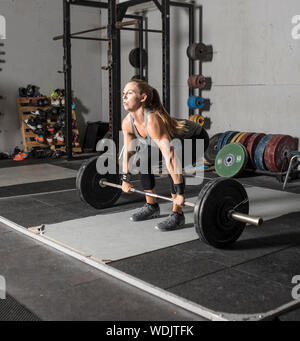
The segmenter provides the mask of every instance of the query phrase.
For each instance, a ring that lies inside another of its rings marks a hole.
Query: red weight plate
[[[290,158],[289,152],[294,151],[298,149],[298,144],[296,139],[288,135],[274,135],[269,141],[266,147],[265,152],[264,160],[267,167],[269,171],[278,172],[283,172],[287,171]]]
[[[188,82],[188,87],[191,88],[192,88],[192,77],[191,75],[188,79],[187,84]]]
[[[250,160],[251,160],[251,166],[255,169],[256,167],[254,159],[254,156],[256,148],[261,139],[266,135],[262,133],[261,134],[257,133],[258,134],[253,134],[249,139],[246,147],[248,151]]]
[[[249,138],[253,135],[255,134],[253,133],[247,133],[239,140],[239,144],[240,143],[246,147],[247,147],[247,142],[248,144]]]
[[[205,77],[201,75],[200,74],[197,78],[197,88],[204,88],[206,84]]]
[[[192,78],[192,84],[193,88],[197,88],[197,81],[198,75],[193,75]]]

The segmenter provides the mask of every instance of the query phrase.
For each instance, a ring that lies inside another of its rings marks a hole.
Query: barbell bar
[[[258,217],[251,217],[249,214],[249,202],[247,193],[243,185],[237,180],[230,178],[217,178],[204,184],[201,188],[195,203],[184,202],[186,206],[194,207],[194,224],[196,232],[201,240],[212,246],[219,248],[226,248],[231,246],[242,234],[247,223],[253,225],[260,226],[263,222],[262,218]],[[84,161],[78,171],[76,179],[76,187],[82,201],[99,210],[112,207],[120,197],[122,193],[120,175],[117,170],[115,174],[111,173],[99,174],[97,170],[97,164],[98,156],[97,156]],[[137,194],[149,195],[169,201],[173,201],[172,197],[171,199],[158,194],[145,192],[134,189]]]
[[[237,212],[233,209],[228,211],[228,217],[231,219],[245,223],[247,223],[254,226],[258,226],[262,225],[263,221],[264,220],[260,217],[250,216],[250,215]],[[164,200],[174,202],[174,199],[153,193],[146,192],[138,190],[132,187],[130,189],[131,192],[139,194],[146,196],[163,199]],[[122,186],[117,184],[111,183],[105,180],[106,179],[101,179],[99,182],[100,186],[108,186],[117,188],[122,190]],[[195,203],[184,201],[184,206],[188,206],[194,208],[195,210],[196,205]]]

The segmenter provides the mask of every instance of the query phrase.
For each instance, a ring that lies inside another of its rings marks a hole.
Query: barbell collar
[[[230,210],[228,213],[228,217],[231,219],[242,222],[247,223],[254,226],[259,226],[263,224],[263,219],[260,217],[251,216],[249,215],[234,211],[235,210]]]

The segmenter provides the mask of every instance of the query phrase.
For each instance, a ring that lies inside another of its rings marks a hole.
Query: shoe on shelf
[[[12,159],[15,161],[22,161],[28,157],[29,153],[27,152],[20,152]]]
[[[45,143],[45,139],[43,135],[37,135],[35,138],[36,142],[40,143],[41,144]]]
[[[37,111],[31,111],[31,114],[35,116],[35,117],[39,117],[42,121],[43,120],[47,119],[47,112],[40,109],[35,110]]]
[[[172,212],[165,220],[158,223],[155,227],[157,229],[161,231],[171,231],[182,228],[185,224],[185,218],[184,214],[180,214],[175,212]]]
[[[57,132],[54,137],[55,140],[59,143],[64,143],[64,136],[62,135],[58,132]]]
[[[32,130],[35,131],[37,128],[36,122],[33,118],[29,118],[29,119],[24,120],[25,124]]]
[[[136,221],[141,221],[155,218],[159,217],[160,213],[160,208],[158,204],[154,205],[153,205],[147,203],[129,218],[131,219],[129,220]]]

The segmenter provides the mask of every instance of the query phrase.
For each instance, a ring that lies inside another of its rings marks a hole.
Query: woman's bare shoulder
[[[130,113],[128,113],[124,118],[122,121],[122,130],[130,131],[131,129],[130,117]]]
[[[153,124],[161,123],[162,121],[161,119],[158,111],[155,111],[148,114],[148,120],[147,118],[148,123],[155,123]]]

